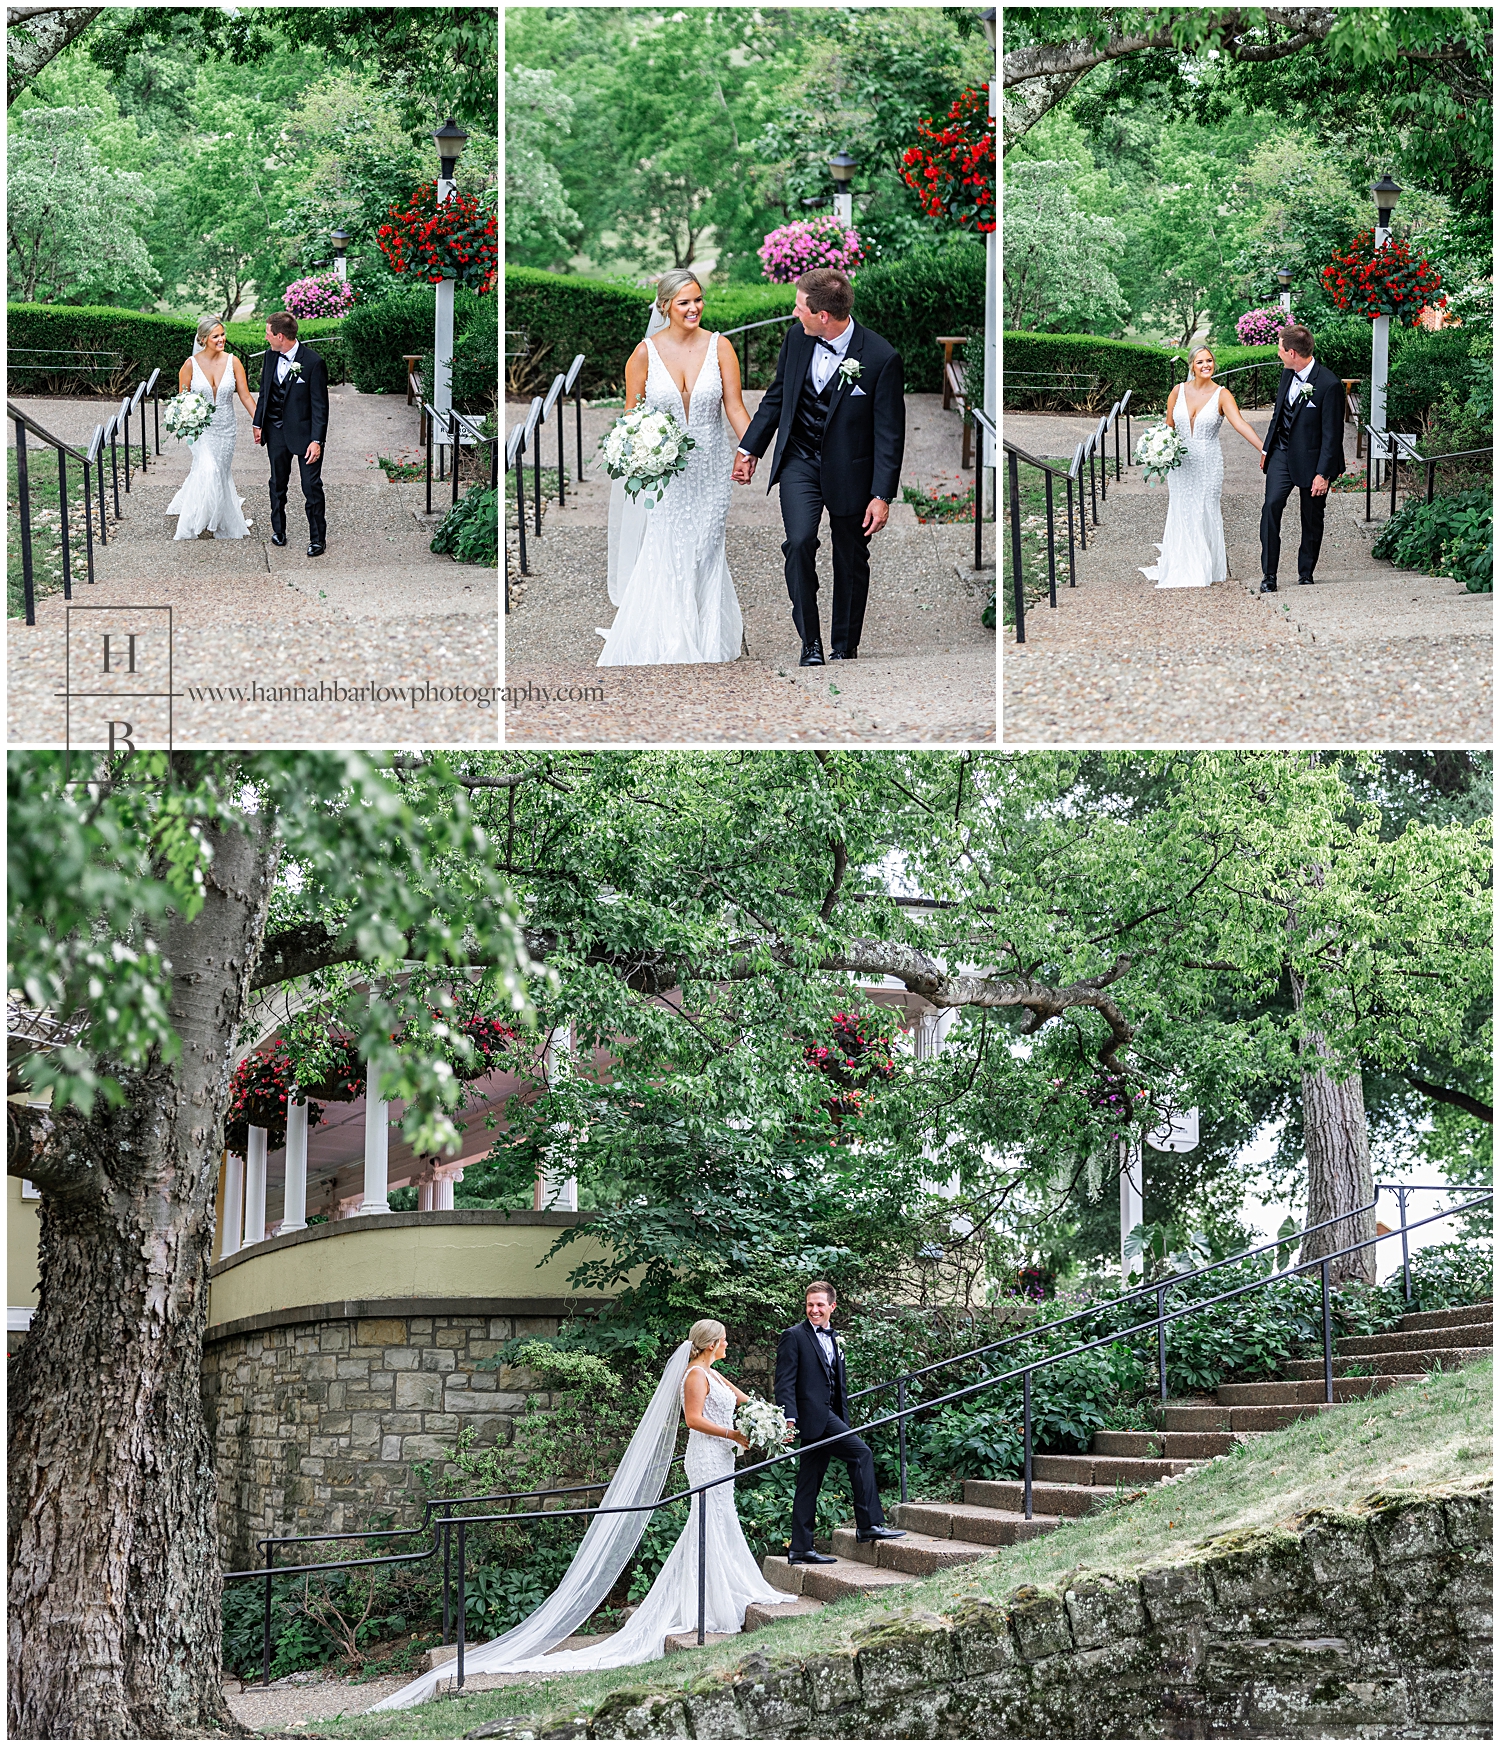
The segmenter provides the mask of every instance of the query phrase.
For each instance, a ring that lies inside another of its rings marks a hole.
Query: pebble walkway
[[[994,573],[972,573],[972,525],[919,523],[908,505],[895,506],[889,525],[872,543],[872,589],[858,662],[802,670],[784,582],[780,506],[763,481],[734,489],[727,538],[728,559],[745,620],[747,654],[734,663],[598,669],[599,627],[610,625],[615,612],[606,590],[608,484],[591,458],[599,436],[617,414],[608,408],[586,413],[583,486],[569,483],[567,507],[545,506],[542,536],[527,530],[528,576],[519,577],[516,532],[511,528],[513,608],[505,623],[506,737],[508,744],[626,743],[789,744],[984,744],[996,740],[996,649],[994,635],[979,623]],[[962,488],[973,476],[958,476],[958,416],[940,411],[939,396],[908,396],[907,483]],[[825,623],[830,580],[826,522],[821,558]],[[570,478],[576,470],[575,436],[570,419],[567,450]],[[556,462],[555,450],[544,440],[543,461]],[[986,531],[986,555],[993,556],[993,534]]]
[[[1297,507],[1290,504],[1283,524],[1283,585],[1275,597],[1258,594],[1261,479],[1254,450],[1226,426],[1225,534],[1231,579],[1202,591],[1157,591],[1137,568],[1154,562],[1166,511],[1166,493],[1131,474],[1110,489],[1086,552],[1076,553],[1078,587],[1059,587],[1059,608],[1035,607],[1027,615],[1027,642],[1019,648],[1008,631],[1004,651],[1004,723],[1006,744],[1474,745],[1488,743],[1493,721],[1491,596],[1469,594],[1451,580],[1400,571],[1369,553],[1382,522],[1363,523],[1364,495],[1337,493],[1330,505],[1315,586],[1296,584]],[[1040,455],[1072,450],[1073,420],[1011,414],[1006,428],[1021,445]],[[1249,413],[1251,424],[1263,432],[1268,414]]]
[[[288,507],[288,546],[270,545],[265,455],[253,445],[243,408],[233,475],[253,531],[242,541],[174,541],[175,521],[163,513],[187,473],[187,450],[163,438],[163,454],[120,495],[123,518],[95,548],[95,586],[75,579],[73,606],[173,606],[174,738],[178,745],[497,744],[499,737],[498,572],[430,553],[431,533],[414,519],[425,503],[422,482],[388,482],[373,458],[396,455],[415,434],[415,418],[396,397],[365,395],[343,385],[331,390],[330,443],[323,474],[328,508],[328,551],[309,560],[305,516],[294,476]],[[35,628],[13,620],[8,627],[8,732],[11,744],[54,745],[64,740],[63,674],[66,604],[58,594],[40,599]],[[99,402],[28,402],[38,420],[64,439],[88,441]],[[93,621],[74,615],[74,633]],[[84,708],[75,703],[74,734]]]

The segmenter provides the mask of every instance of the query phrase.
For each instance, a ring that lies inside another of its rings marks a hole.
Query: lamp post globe
[[[454,342],[454,298],[455,280],[445,276],[436,286],[433,400],[432,405],[446,420],[452,409],[451,377]],[[469,137],[466,131],[451,117],[434,131],[433,138],[439,153],[440,167],[436,195],[438,205],[445,203],[456,193],[455,171],[457,162]]]
[[[453,182],[457,162],[470,135],[451,117],[432,133],[440,156],[440,181]],[[447,196],[440,194],[440,199]]]
[[[331,239],[334,251],[334,273],[342,280],[347,281],[347,264],[346,253],[350,235],[340,226],[336,226],[331,233]]]
[[[1281,267],[1276,270],[1276,276],[1280,290],[1280,304],[1284,314],[1290,320],[1292,312],[1290,290],[1292,275],[1290,268]]]
[[[988,44],[993,50],[997,45],[996,13],[998,9],[991,7],[982,14],[982,22]]]
[[[834,215],[837,221],[847,227],[852,225],[852,196],[850,185],[859,160],[842,149],[829,157],[828,164],[835,183],[834,206]]]
[[[1381,230],[1389,233],[1392,212],[1403,189],[1389,172],[1377,182],[1370,185],[1370,191],[1376,202],[1377,213],[1377,246],[1387,239],[1378,234]]]
[[[1380,316],[1374,322],[1372,332],[1372,349],[1370,425],[1375,431],[1384,432],[1386,428],[1386,406],[1389,363],[1389,316]],[[1376,202],[1377,220],[1374,242],[1377,251],[1389,241],[1392,212],[1402,190],[1391,174],[1370,185],[1370,191]],[[1375,475],[1372,484],[1379,484],[1378,460],[1373,442],[1370,465]]]

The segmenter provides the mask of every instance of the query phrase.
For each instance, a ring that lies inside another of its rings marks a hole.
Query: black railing
[[[1062,479],[1067,497],[1067,511],[1069,586],[1076,586],[1074,545],[1073,496],[1075,481],[1081,486],[1079,475],[1083,445],[1077,446],[1069,469],[1062,470],[1032,455],[1007,439],[1002,444],[1007,458],[1013,578],[1013,606],[1017,644],[1025,643],[1025,578],[1023,561],[1019,469],[1022,462],[1039,470],[1045,479],[1049,591],[1050,605],[1056,607],[1056,565],[1057,531],[1055,525],[1054,479]],[[978,498],[978,480],[982,475],[982,467],[976,470],[976,507]]]
[[[749,336],[751,332],[764,328],[784,326],[797,318],[794,312],[785,316],[746,324],[740,327],[723,331],[722,337],[729,337],[732,341],[736,335],[740,336],[741,372],[742,387],[749,387]]]
[[[1368,453],[1366,459],[1366,522],[1372,521],[1372,484],[1377,460],[1385,463],[1389,470],[1390,496],[1390,517],[1396,516],[1399,470],[1402,462],[1425,465],[1426,470],[1426,503],[1431,504],[1434,498],[1437,464],[1444,461],[1492,456],[1491,449],[1451,452],[1434,456],[1423,456],[1417,449],[1414,440],[1397,433],[1379,431],[1365,422],[1362,428],[1368,439]]]
[[[72,565],[66,461],[70,455],[82,467],[87,583],[95,582],[92,529],[91,472],[99,464],[101,541],[106,541],[102,470],[102,448],[106,427],[97,424],[86,452],[78,450],[55,436],[8,400],[7,415],[15,424],[18,514],[25,624],[35,626],[35,585],[29,468],[26,438],[28,431],[57,454],[61,566],[63,599],[72,600]]]
[[[525,419],[513,425],[506,442],[506,468],[515,470],[517,520],[519,547],[519,567],[522,575],[528,574],[526,539],[525,481],[524,476],[525,458],[529,445],[536,451],[535,475],[536,495],[535,523],[537,535],[541,532],[540,470],[539,462],[540,436],[536,435],[543,404],[543,396],[534,396]]]
[[[577,470],[575,476],[578,483],[583,483],[582,372],[585,361],[585,354],[578,354],[573,359],[564,379],[563,397],[572,397],[575,409]],[[561,461],[563,436],[561,413],[559,417],[559,472],[561,477],[562,469]]]
[[[451,481],[451,505],[456,506],[459,500],[460,467],[459,460],[463,438],[467,436],[471,444],[491,446],[491,488],[498,490],[498,437],[488,437],[473,420],[451,408],[445,414],[424,401],[421,405],[421,414],[426,430],[426,455],[425,466],[426,514],[433,515],[432,489],[434,474],[434,433],[440,426],[446,431],[447,443],[437,443],[437,477],[440,482],[447,478]],[[449,466],[445,475],[443,457],[445,450],[449,451]]]
[[[966,429],[971,427],[974,434],[975,454],[974,515],[974,569],[977,573],[983,569],[983,479],[986,461],[986,438],[989,444],[989,454],[993,458],[998,432],[983,408],[975,404],[965,403]],[[998,546],[998,514],[996,514],[997,540]]]
[[[1413,1223],[1405,1220],[1405,1193],[1400,1194],[1401,1225],[1304,1263],[1294,1263],[1216,1296],[1167,1309],[1166,1293],[1214,1271],[1292,1248],[1308,1236],[1374,1211],[1381,1188],[1408,1193],[1425,1185],[1378,1184],[1376,1201],[1239,1253],[1134,1289],[1111,1301],[1115,1305],[1154,1297],[1156,1314],[1136,1324],[912,1404],[907,1391],[916,1380],[1100,1315],[1098,1304],[852,1393],[850,1402],[895,1387],[897,1410],[851,1427],[856,1434],[897,1427],[902,1501],[907,1502],[906,1421],[1020,1378],[1023,1392],[1023,1515],[1032,1520],[1032,1375],[1050,1366],[1147,1332],[1155,1332],[1160,1401],[1167,1400],[1166,1325],[1277,1282],[1319,1270],[1325,1405],[1334,1403],[1333,1344],[1329,1271],[1331,1264],[1400,1234],[1406,1303],[1411,1297],[1407,1233],[1492,1202],[1492,1189]],[[444,1643],[449,1642],[453,1531],[457,1530],[456,1687],[463,1688],[466,1635],[466,1535],[468,1526],[654,1511],[698,1496],[698,1644],[706,1642],[706,1613],[704,1596],[706,1509],[702,1494],[835,1443],[849,1434],[843,1431],[647,1503],[608,1507],[601,1505],[475,1515],[453,1515],[458,1506],[535,1498],[539,1500],[602,1491],[604,1485],[551,1486],[427,1503],[419,1524],[406,1530],[271,1537],[255,1542],[267,1559],[264,1567],[224,1574],[224,1581],[264,1581],[263,1681],[270,1685],[272,1597],[274,1577],[305,1577],[316,1572],[410,1563],[443,1553]],[[440,1531],[432,1546],[414,1552],[275,1568],[275,1549],[281,1546],[425,1536],[430,1528]]]

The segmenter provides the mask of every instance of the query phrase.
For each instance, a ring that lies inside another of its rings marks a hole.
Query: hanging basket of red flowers
[[[895,1071],[889,1040],[867,1019],[858,1013],[840,1012],[831,1016],[832,1043],[811,1043],[804,1048],[804,1061],[840,1089],[824,1106],[837,1124],[844,1116],[860,1116],[867,1094],[873,1085],[891,1078]]]
[[[277,1039],[270,1052],[248,1056],[237,1067],[231,1081],[230,1099],[225,1121],[224,1146],[243,1158],[248,1148],[248,1130],[252,1125],[266,1129],[268,1150],[274,1152],[285,1145],[288,1104],[297,1085],[297,1072],[284,1041]],[[319,1125],[324,1115],[322,1105],[308,1101],[308,1128]]]
[[[910,147],[903,155],[901,174],[932,218],[948,217],[961,227],[983,234],[996,230],[996,159],[995,130],[988,112],[988,84],[966,89],[952,105],[943,123],[929,118],[919,121],[917,131],[923,144]]]
[[[1423,257],[1413,261],[1408,242],[1390,240],[1376,249],[1373,229],[1357,235],[1345,253],[1335,252],[1329,265],[1322,270],[1321,281],[1338,308],[1373,320],[1383,315],[1414,326],[1426,307],[1446,307],[1439,274]]]
[[[497,217],[472,196],[456,192],[440,204],[435,183],[421,184],[404,208],[393,206],[388,211],[389,222],[379,227],[376,242],[397,274],[416,273],[434,284],[448,277],[482,295],[494,290],[498,273]]]
[[[504,1058],[507,1051],[517,1038],[514,1029],[500,1020],[481,1015],[477,1015],[449,1027],[456,1035],[468,1041],[474,1052],[465,1056],[454,1050],[450,1060],[456,1076],[462,1081],[475,1081],[506,1065]],[[433,1017],[440,1017],[435,1011]]]

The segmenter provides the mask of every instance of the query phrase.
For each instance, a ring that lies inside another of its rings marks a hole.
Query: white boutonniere
[[[847,385],[851,385],[859,380],[862,374],[862,368],[858,359],[846,359],[838,365],[837,374]]]
[[[845,1338],[841,1335],[835,1334],[834,1339],[837,1352],[840,1357],[844,1357],[846,1343]],[[854,368],[858,369],[857,362]]]
[[[301,364],[293,361],[288,367],[288,374],[293,377],[301,379],[302,371]]]

